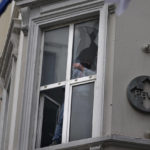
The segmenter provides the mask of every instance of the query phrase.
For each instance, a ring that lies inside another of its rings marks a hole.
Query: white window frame
[[[42,128],[43,118],[44,104],[44,98],[46,98],[53,103],[59,107],[60,110],[60,106],[61,107],[59,103],[58,103],[54,100],[48,96],[44,94],[43,93],[40,97],[39,109],[38,120],[38,126],[37,131],[38,129],[37,134],[37,140],[36,144],[37,142],[36,146],[39,147],[40,147],[42,134]]]
[[[97,71],[96,75],[92,75],[80,78],[72,79],[71,78],[71,73],[70,75],[72,64],[72,53],[73,49],[74,29],[74,25],[76,24],[69,24],[68,48],[67,64],[66,71],[66,77],[65,81],[59,82],[52,84],[44,85],[40,87],[40,91],[39,92],[47,90],[64,86],[66,87],[65,93],[64,108],[63,128],[62,135],[62,143],[68,143],[69,141],[70,122],[71,112],[71,103],[72,87],[75,86],[90,83],[94,83],[94,93],[92,123],[92,138],[100,136],[102,128],[103,118],[102,120],[103,112],[103,107],[104,91],[104,78],[105,66],[106,48],[106,44],[107,26],[107,22],[108,8],[105,4],[105,7],[102,8],[104,9],[100,11],[99,20],[99,28],[98,43],[102,43],[98,45],[98,52],[97,67]],[[42,49],[44,52],[44,34],[46,31],[43,32],[42,45]],[[37,146],[39,147],[41,141],[39,140]],[[99,116],[96,114],[101,114],[101,117],[97,117]],[[41,120],[37,123],[41,125]],[[40,66],[42,67],[42,62]],[[91,20],[95,19],[93,18],[94,19],[89,19]],[[41,134],[38,135],[41,136]],[[84,17],[83,20],[84,22]],[[103,90],[99,90],[102,89],[103,89]]]

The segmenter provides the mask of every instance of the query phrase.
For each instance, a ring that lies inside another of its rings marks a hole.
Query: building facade
[[[0,66],[1,88],[0,113],[0,150],[55,150],[53,149],[65,150],[69,149],[82,150],[150,150],[150,144],[150,74],[149,68],[150,60],[150,44],[149,46],[150,33],[149,29],[150,23],[149,19],[150,13],[149,7],[150,3],[148,0],[140,1],[142,0],[131,1],[127,11],[121,16],[116,16],[114,5],[105,4],[103,0],[15,0],[15,4],[13,4],[12,16],[8,19],[10,23],[5,31],[7,36],[2,42],[2,52]]]

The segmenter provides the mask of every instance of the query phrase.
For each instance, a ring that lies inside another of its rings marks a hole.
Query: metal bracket
[[[150,53],[150,44],[146,44],[142,47],[142,51],[145,53]]]

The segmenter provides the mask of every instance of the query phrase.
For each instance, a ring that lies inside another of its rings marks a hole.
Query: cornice
[[[32,20],[35,21],[36,24],[39,24],[43,22],[43,20],[47,20],[47,23],[49,19],[51,20],[57,18],[61,19],[62,16],[63,20],[65,17],[69,17],[70,15],[74,16],[80,14],[84,14],[85,11],[87,13],[90,12],[97,10],[95,9],[99,10],[99,9],[103,4],[104,6],[104,0],[14,0],[16,1],[16,5],[20,7],[20,11],[22,15],[22,27],[21,27],[24,34],[26,36],[28,35],[29,25],[29,21],[32,15]],[[32,12],[34,12],[34,8],[38,8],[39,12],[36,13],[36,16],[34,16],[33,17]]]
[[[56,12],[60,10],[61,9],[71,9],[77,6],[77,7],[81,7],[85,5],[85,4],[89,5],[87,4],[101,3],[99,2],[103,3],[103,0],[63,0],[57,3],[53,3],[52,5],[52,3],[48,5],[46,5],[42,7],[41,8],[40,13],[42,14],[50,12]]]
[[[104,1],[102,0],[77,0],[75,1],[72,0],[62,3],[50,5],[42,6],[40,8],[40,15],[34,18],[33,16],[32,20],[34,23],[39,25],[42,26],[42,25],[54,22],[57,22],[57,20],[65,20],[70,18],[74,18],[79,16],[86,15],[88,18],[88,14],[97,13],[95,12],[99,13],[100,9],[104,4]]]
[[[68,0],[15,0],[16,4],[16,6],[21,7],[19,8],[27,7],[31,7],[29,8],[36,7],[41,6],[42,5],[48,4],[52,3],[50,4],[55,3],[61,1],[61,2],[64,1],[70,1]]]
[[[98,13],[100,9],[104,4],[104,0],[50,0],[14,0],[18,3],[16,4],[21,7],[20,10],[20,11],[22,15],[22,31],[23,31],[25,36],[29,35],[28,34],[29,26],[29,20],[31,19],[35,24],[45,27],[44,24],[47,26],[48,23],[57,22],[57,20],[66,20],[67,22],[67,19],[72,18],[79,19],[77,18],[80,14],[80,16],[85,15],[88,17],[88,14],[92,15],[92,13]],[[113,13],[114,13],[115,7],[112,5],[110,5],[109,10],[110,14]],[[35,10],[33,9],[37,7],[38,7],[38,11],[34,17],[32,14],[32,10]]]

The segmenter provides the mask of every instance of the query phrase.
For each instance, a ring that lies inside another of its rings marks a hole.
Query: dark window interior
[[[56,88],[44,91],[40,93],[44,96],[44,104],[43,117],[42,132],[41,143],[41,147],[43,147],[51,145],[52,141],[52,139],[54,136],[55,130],[58,120],[59,115],[61,108],[62,105],[64,101],[64,96],[65,88],[63,87],[58,87],[60,88]]]

